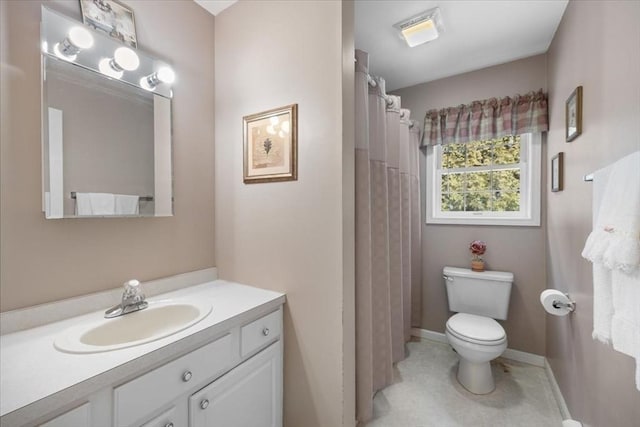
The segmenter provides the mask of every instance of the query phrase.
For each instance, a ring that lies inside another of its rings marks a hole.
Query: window
[[[530,226],[540,225],[540,171],[541,153],[540,134],[524,134],[488,140],[429,147],[427,151],[426,222],[440,224],[507,225]]]

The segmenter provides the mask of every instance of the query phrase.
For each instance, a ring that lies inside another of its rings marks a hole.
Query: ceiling
[[[547,51],[569,0],[498,0],[494,1],[476,0],[404,1],[356,0],[355,5],[355,47],[369,52],[370,73],[385,78],[388,91],[471,71],[543,53]],[[439,7],[446,31],[435,41],[412,48],[408,47],[392,26],[405,19],[434,7]]]

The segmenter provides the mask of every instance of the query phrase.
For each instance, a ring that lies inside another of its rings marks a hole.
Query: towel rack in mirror
[[[153,201],[155,197],[151,196],[139,196],[139,201]],[[72,199],[76,199],[76,193],[75,191],[70,193]]]

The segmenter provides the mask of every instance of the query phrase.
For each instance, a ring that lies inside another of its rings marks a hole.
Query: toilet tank
[[[514,275],[509,272],[490,271],[476,272],[469,269],[452,267],[444,267],[443,274],[446,286],[449,307],[450,311],[479,315],[503,320],[507,318],[511,290]]]

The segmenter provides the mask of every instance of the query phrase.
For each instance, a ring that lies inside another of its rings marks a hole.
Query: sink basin
[[[204,319],[212,310],[212,304],[205,302],[158,301],[160,302],[150,302],[148,308],[111,319],[103,319],[89,324],[74,326],[61,333],[54,341],[54,346],[61,351],[71,353],[93,353],[110,351],[134,346],[157,340],[179,332],[194,325]]]

